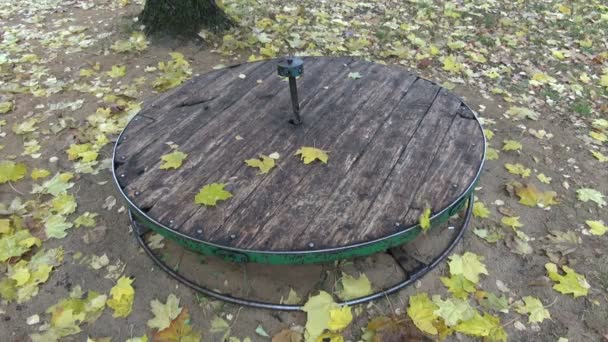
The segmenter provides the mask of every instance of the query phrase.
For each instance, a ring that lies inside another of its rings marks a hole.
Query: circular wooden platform
[[[277,61],[248,63],[219,70],[194,78],[179,88],[161,95],[142,109],[129,124],[117,142],[114,154],[115,177],[135,216],[146,225],[195,249],[202,244],[210,249],[241,253],[270,253],[304,255],[317,252],[328,253],[350,250],[352,255],[365,254],[403,242],[405,233],[411,238],[423,208],[431,207],[435,223],[454,213],[472,191],[483,164],[485,141],[482,129],[474,114],[459,98],[437,85],[400,69],[353,58],[304,58],[304,75],[298,81],[303,125],[294,126],[288,122],[292,115],[288,82],[276,75]],[[226,183],[233,197],[211,208],[194,203],[194,197],[202,186],[216,182]],[[313,146],[329,151],[329,163],[304,165],[295,153],[301,146]],[[160,157],[172,151],[168,143],[176,144],[189,156],[178,170],[160,170]],[[245,164],[244,160],[275,152],[280,154],[276,168],[264,175]],[[348,77],[358,72],[362,78]]]

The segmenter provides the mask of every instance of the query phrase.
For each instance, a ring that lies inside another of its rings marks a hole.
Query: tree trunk
[[[173,35],[188,35],[197,34],[203,28],[217,32],[231,27],[233,23],[229,17],[215,4],[215,0],[146,0],[144,8],[139,17],[141,22],[145,25],[146,32],[150,34],[155,33],[167,33]]]

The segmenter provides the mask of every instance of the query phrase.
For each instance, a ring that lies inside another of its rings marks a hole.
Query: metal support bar
[[[263,309],[290,311],[302,311],[304,306],[296,305],[289,305],[264,302],[246,299],[224,294],[205,288],[183,276],[168,266],[158,257],[154,253],[147,244],[142,236],[136,233],[135,237],[148,256],[164,271],[183,284],[207,296],[233,304]],[[381,298],[399,291],[411,284],[433,269],[450,254],[462,238],[471,219],[473,205],[473,196],[472,192],[468,199],[468,205],[462,225],[457,230],[455,235],[446,248],[429,263],[417,270],[401,282],[370,295],[338,303],[340,305],[355,305],[364,303]],[[129,218],[136,232],[138,224],[135,220],[130,210],[129,212]]]

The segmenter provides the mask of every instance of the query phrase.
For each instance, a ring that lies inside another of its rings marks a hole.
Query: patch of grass
[[[577,100],[571,104],[570,109],[576,113],[585,117],[589,117],[592,113],[592,109],[591,105],[587,102],[583,100]]]

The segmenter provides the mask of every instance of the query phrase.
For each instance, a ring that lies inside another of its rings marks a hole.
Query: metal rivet
[[[122,156],[121,159],[121,160],[125,160],[126,158],[126,156]]]
[[[476,143],[472,143],[472,146],[476,146]]]
[[[457,188],[459,186],[456,184],[452,184],[453,189],[454,188]]]
[[[125,177],[125,174],[120,174],[120,177],[123,178]]]
[[[202,234],[203,233],[202,229],[201,229],[197,230],[198,235],[199,234]]]
[[[135,121],[139,120],[139,117],[135,117],[134,120]]]
[[[174,220],[169,220],[169,224],[172,225],[174,224]]]
[[[230,239],[236,239],[236,235],[235,234],[231,234],[230,237]]]
[[[139,191],[135,191],[134,195],[135,193],[135,196],[137,196],[141,193]]]
[[[308,247],[312,248],[316,247],[315,246],[314,242],[310,242],[308,245]]]
[[[128,138],[125,137],[124,136],[122,140],[124,141]]]

